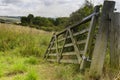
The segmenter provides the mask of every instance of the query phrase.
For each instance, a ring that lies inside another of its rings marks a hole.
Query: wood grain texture
[[[110,15],[108,14],[113,13],[115,5],[115,2],[113,1],[105,1],[103,7],[101,17],[100,24],[99,33],[98,33],[96,41],[95,46],[93,53],[92,61],[90,69],[90,75],[93,76],[97,77],[98,79],[96,80],[99,80],[100,75],[101,77],[104,61],[106,52],[108,40],[108,34],[110,23],[110,17],[109,19]]]
[[[109,36],[110,40],[110,60],[111,68],[116,69],[120,68],[120,13],[115,13],[111,14],[111,24],[109,33],[111,34]]]

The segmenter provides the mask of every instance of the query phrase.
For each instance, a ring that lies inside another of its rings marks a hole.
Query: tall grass
[[[83,80],[83,78],[79,72],[79,65],[60,65],[60,66],[56,68],[55,73],[55,78],[58,80]]]
[[[38,75],[36,71],[32,70],[30,71],[29,71],[24,80],[38,80]]]
[[[9,24],[0,24],[0,80],[9,80],[9,78],[5,79],[2,79],[2,77],[11,77],[16,76],[11,80],[45,80],[50,78],[53,80],[83,80],[79,74],[78,73],[76,66],[72,65],[62,65],[56,66],[58,65],[54,64],[51,66],[50,65],[52,64],[42,62],[40,58],[42,58],[44,53],[47,48],[51,37],[51,33],[49,32],[42,31],[31,28],[19,26],[17,26]],[[51,71],[50,69],[51,67]]]
[[[22,55],[27,56],[33,55],[36,56],[42,56],[46,49],[48,44],[49,44],[49,40],[51,36],[52,35],[47,32],[41,31],[38,30],[25,27],[17,26],[12,25],[0,24],[0,51],[4,52],[7,51],[18,49],[18,51],[16,51]]]
[[[20,74],[24,74],[27,73],[28,75],[26,76],[29,76],[24,79],[27,80],[36,80],[36,75],[34,74],[35,72],[31,70],[31,73],[30,71],[30,67],[32,67],[32,65],[35,65],[39,63],[38,57],[41,58],[42,58],[45,51],[49,43],[49,41],[51,37],[51,33],[40,30],[39,30],[32,28],[25,27],[19,26],[8,24],[0,24],[0,77],[11,76]],[[17,77],[16,79],[20,79],[23,80],[23,79]],[[30,79],[31,78],[33,79]]]

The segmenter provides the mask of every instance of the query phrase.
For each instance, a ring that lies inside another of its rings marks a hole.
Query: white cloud
[[[66,16],[69,16],[70,13],[78,9],[80,6],[81,5],[85,2],[84,1],[76,0],[72,1],[74,0],[4,0],[0,1],[1,6],[0,7],[0,11],[1,11],[0,15],[9,15],[13,16],[16,15],[14,16],[19,15],[17,16],[21,15],[19,16],[24,15],[29,15],[27,14],[31,13],[35,15],[50,17]],[[3,4],[7,5],[8,6],[3,6]]]
[[[80,6],[82,6],[84,2],[84,0],[0,0],[0,15],[18,16],[29,15],[27,14],[31,13],[37,16],[55,17],[64,16],[69,16],[69,14],[70,14],[74,11],[80,8]],[[96,5],[98,4],[102,4],[103,2],[103,0],[89,0],[92,2]],[[118,0],[116,0],[117,3],[116,6],[119,10],[120,5],[119,7],[120,1]]]
[[[115,0],[116,2],[116,8],[119,13],[120,11],[120,0]]]

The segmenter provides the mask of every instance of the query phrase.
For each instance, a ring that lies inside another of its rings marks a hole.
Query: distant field
[[[0,20],[6,21],[7,22],[18,23],[22,22],[20,20],[20,17],[12,17],[4,16],[0,16]]]

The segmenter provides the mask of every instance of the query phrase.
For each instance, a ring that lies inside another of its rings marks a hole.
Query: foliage
[[[67,17],[59,17],[55,19],[54,25],[57,26],[65,26],[69,18]]]
[[[70,13],[69,22],[68,20],[67,25],[70,25],[82,20],[83,18],[88,16],[89,15],[93,12],[93,8],[94,8],[92,3],[91,3],[87,1],[86,1],[84,5],[82,5],[84,6],[80,8],[76,11],[71,14]]]
[[[49,31],[55,31],[53,30],[57,31],[62,28],[62,30],[64,25],[65,27],[67,20],[68,22],[68,18],[66,17],[53,18],[39,17],[41,16],[34,17],[34,15],[32,14],[30,14],[26,17],[21,17],[21,25],[26,26],[28,26],[33,27],[38,29],[42,29],[43,26],[46,26],[44,27],[49,29],[43,29]]]
[[[23,26],[27,26],[28,24],[28,22],[27,17],[21,17],[21,23]]]
[[[61,17],[53,18],[49,18],[38,16],[34,17],[34,15],[32,14],[30,14],[26,17],[22,17],[21,20],[21,24],[25,26],[28,26],[33,27],[39,29],[43,29],[49,31],[59,31],[65,28],[65,27],[69,27],[67,26],[72,25],[77,22],[81,20],[85,17],[89,15],[93,12],[93,4],[92,4],[86,0],[85,4],[80,8],[76,11],[71,14],[70,13],[70,17]]]
[[[28,20],[28,24],[32,25],[33,23],[34,15],[33,14],[29,14],[27,18]]]
[[[33,20],[33,24],[36,25],[40,26],[44,26],[48,27],[49,26],[53,26],[53,23],[50,22],[48,18],[42,17],[35,17]]]

